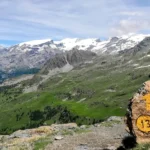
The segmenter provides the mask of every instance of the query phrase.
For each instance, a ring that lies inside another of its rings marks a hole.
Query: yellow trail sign
[[[137,120],[136,124],[139,130],[140,130],[147,133],[148,132],[150,132],[150,116],[140,116]]]
[[[149,111],[150,111],[150,94],[147,94],[143,96],[143,100],[147,101],[146,102],[146,110]]]
[[[133,134],[136,138],[137,143],[150,143],[150,81],[148,81],[143,84],[143,85],[133,97],[129,102],[126,118],[126,122],[129,132]]]

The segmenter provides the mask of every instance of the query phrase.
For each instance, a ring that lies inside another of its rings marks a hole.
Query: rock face
[[[150,41],[150,37],[146,37],[146,38],[133,47],[125,50],[123,50],[119,52],[120,54],[129,55],[134,55],[138,53],[139,54],[145,53],[145,55],[148,51],[149,53]]]
[[[38,72],[43,66],[45,63],[51,59],[51,63],[55,66],[58,65],[58,64],[54,64],[56,60],[53,59],[57,55],[67,55],[67,59],[71,64],[75,65],[81,63],[84,54],[80,52],[80,58],[79,56],[76,60],[76,55],[78,56],[78,55],[77,51],[76,54],[73,51],[73,56],[70,52],[66,54],[66,52],[71,51],[75,49],[84,51],[93,52],[100,56],[100,57],[104,55],[115,55],[119,53],[120,52],[124,54],[130,55],[130,53],[137,52],[143,52],[148,49],[149,51],[149,39],[150,35],[134,34],[130,35],[129,35],[118,37],[114,37],[109,39],[105,41],[102,41],[99,39],[92,38],[88,39],[79,39],[75,38],[69,39],[64,39],[60,41],[54,41],[50,39],[42,40],[38,40],[26,42],[11,46],[12,47],[3,48],[5,47],[0,46],[0,82],[2,82],[6,79],[14,77],[14,76],[27,74],[34,74]],[[59,64],[60,65],[60,63],[62,64],[66,64],[66,62],[63,57],[62,59]],[[138,44],[146,38],[148,39],[141,43],[141,46],[137,45]],[[87,57],[89,55],[86,55],[86,59]],[[36,72],[34,71],[37,70]]]
[[[88,51],[79,50],[75,49],[71,50],[73,51],[69,51],[59,54],[57,54],[52,58],[47,61],[43,67],[41,71],[41,73],[46,72],[48,72],[48,70],[52,70],[56,68],[62,68],[67,65],[72,66],[72,68],[86,62],[87,61],[91,61],[95,56],[96,58],[96,54],[92,52]]]
[[[130,101],[128,108],[127,116],[126,121],[127,127],[128,125],[128,130],[131,134],[135,136],[138,143],[145,143],[150,142],[150,81],[148,81],[144,83],[142,88],[140,89],[139,90]]]
[[[129,35],[120,37],[114,37],[106,41],[100,41],[100,39],[75,39],[77,38],[69,39],[64,39],[60,41],[54,41],[50,39],[44,40],[39,40],[26,42],[11,46],[12,47],[5,48],[0,46],[0,70],[5,71],[9,71],[14,70],[17,68],[41,68],[46,61],[47,61],[55,55],[58,54],[62,53],[65,51],[69,51],[74,49],[75,48],[79,50],[89,51],[94,52],[100,55],[103,53],[110,54],[116,54],[120,51],[124,51],[123,50],[132,48],[147,37],[149,37],[150,35],[134,34],[133,35]]]

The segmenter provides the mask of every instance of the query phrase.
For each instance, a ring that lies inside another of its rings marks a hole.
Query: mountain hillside
[[[100,122],[111,116],[124,116],[127,108],[128,101],[137,90],[138,90],[142,83],[149,79],[150,75],[150,70],[148,66],[150,58],[148,55],[149,51],[141,51],[141,55],[137,52],[133,55],[128,54],[124,55],[109,55],[93,56],[93,52],[89,58],[93,61],[83,63],[76,65],[68,72],[60,72],[51,76],[48,76],[46,71],[41,71],[32,78],[13,85],[5,86],[0,87],[0,133],[2,134],[11,133],[19,129],[23,129],[37,127],[44,124],[50,125],[53,123],[62,123],[75,122],[79,125],[86,124],[91,124]],[[55,63],[57,59],[54,58],[54,62],[50,59],[42,69],[45,70],[47,65],[48,70],[53,70],[53,66],[62,67],[60,64],[66,63],[65,54],[62,58],[58,54],[58,59],[60,63]],[[69,56],[75,56],[81,53],[79,53],[76,49],[75,54],[72,50]],[[72,59],[71,58],[72,65],[77,62]],[[85,58],[90,55],[87,53]],[[78,61],[83,59],[74,59]],[[66,52],[67,55],[70,52]]]
[[[32,70],[37,70],[41,69],[44,64],[50,59],[54,57],[57,54],[62,54],[66,51],[69,51],[75,49],[79,50],[90,51],[95,53],[98,55],[104,55],[108,54],[112,55],[116,54],[121,51],[132,48],[138,44],[142,41],[147,37],[150,35],[134,34],[124,36],[120,37],[114,37],[109,39],[105,41],[101,41],[100,39],[96,39],[92,38],[86,39],[70,38],[64,39],[60,41],[54,41],[50,39],[32,41],[20,43],[20,44],[9,47],[8,48],[0,47],[0,72],[3,72],[3,74],[0,74],[1,81],[9,77],[14,77],[10,75],[13,74],[19,74],[16,72],[20,72],[20,74],[27,74],[28,72],[32,72]],[[22,72],[25,68],[26,72]]]
[[[86,62],[87,60],[87,62],[92,61],[92,59],[97,55],[94,53],[89,51],[85,51],[74,49],[71,51],[67,51],[61,54],[57,54],[52,58],[49,59],[45,64],[41,71],[45,72],[46,70],[49,71],[47,70],[52,70],[56,68],[61,68],[68,64],[72,66],[72,68],[79,65],[80,64],[82,64]]]
[[[113,55],[109,53],[98,54],[88,51],[79,50],[76,48],[70,51],[56,50],[58,53],[50,57],[44,64],[37,74],[30,78],[24,77],[25,80],[20,79],[20,82],[14,82],[10,85],[8,80],[6,85],[4,86],[0,86],[0,134],[6,134],[11,133],[19,129],[23,129],[37,127],[45,124],[50,125],[53,123],[62,123],[75,122],[79,125],[86,124],[91,124],[101,122],[111,116],[121,116],[125,114],[128,102],[128,101],[139,88],[141,84],[150,78],[150,72],[149,65],[150,59],[149,55],[150,51],[149,46],[149,36],[133,47],[120,52]],[[19,52],[22,54],[25,52]],[[31,57],[27,57],[28,60]]]

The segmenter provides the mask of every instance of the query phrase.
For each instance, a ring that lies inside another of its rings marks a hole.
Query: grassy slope
[[[60,116],[64,113],[64,107],[73,116],[79,116],[73,120],[80,124],[89,124],[95,121],[100,121],[110,116],[115,115],[121,116],[125,114],[126,109],[128,101],[141,85],[144,82],[148,79],[150,69],[146,68],[134,70],[132,66],[128,64],[128,60],[123,60],[119,58],[107,58],[106,58],[95,60],[94,64],[90,64],[85,67],[81,66],[70,72],[71,73],[61,74],[51,78],[40,86],[38,91],[33,93],[23,94],[20,92],[22,87],[18,88],[11,88],[1,89],[0,96],[0,133],[10,133],[18,129],[23,128],[27,128],[36,126],[40,125],[44,123],[49,124],[56,122],[65,122],[63,120],[59,120]],[[44,108],[47,106],[51,106],[52,108],[56,108],[56,114],[48,119],[43,120],[39,118],[35,120],[31,120],[30,116],[31,112],[38,110],[44,113]],[[72,121],[68,119],[66,122]],[[59,108],[61,105],[63,108]]]

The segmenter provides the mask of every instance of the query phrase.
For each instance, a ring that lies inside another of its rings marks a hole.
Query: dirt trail
[[[102,150],[106,149],[110,150],[114,150],[121,145],[121,142],[124,136],[128,135],[127,134],[125,130],[125,126],[123,122],[123,121],[119,123],[110,124],[112,125],[105,124],[100,125],[97,127],[90,127],[88,132],[73,135],[69,135],[65,136],[62,140],[56,140],[51,144],[49,144],[46,148],[46,150]]]

